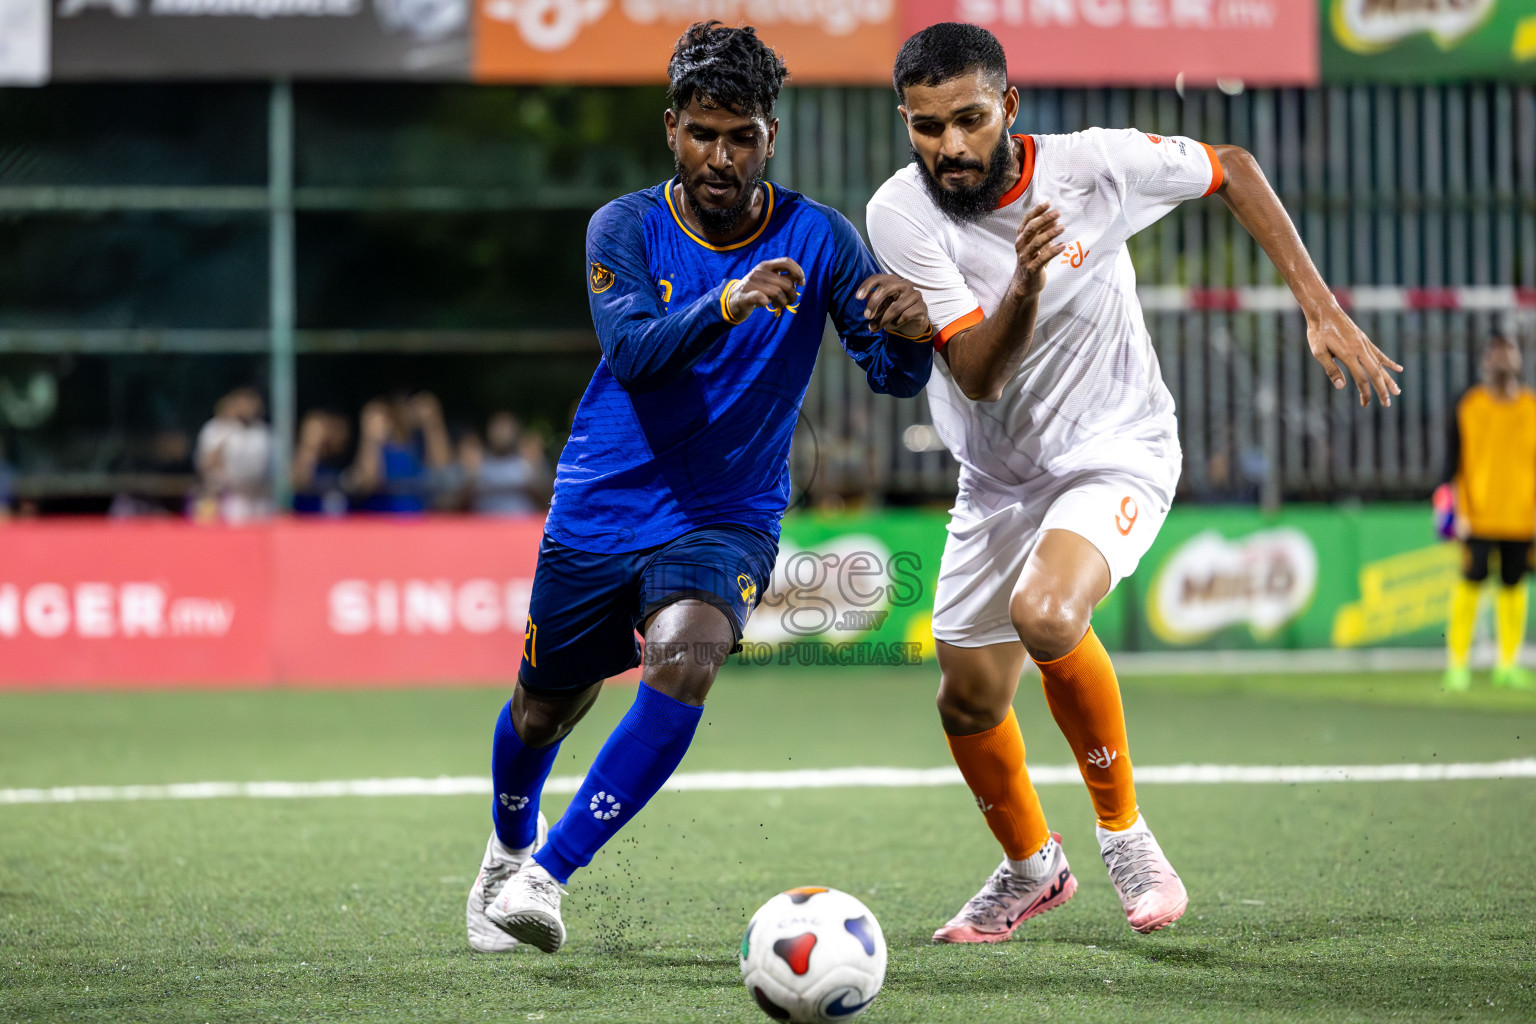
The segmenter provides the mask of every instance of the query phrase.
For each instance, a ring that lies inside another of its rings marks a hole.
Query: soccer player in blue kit
[[[787,70],[751,28],[691,25],[673,50],[665,124],[678,175],[667,183],[616,199],[593,215],[587,236],[589,298],[603,356],[578,409],[559,468],[537,563],[518,684],[496,723],[492,757],[494,829],[466,907],[469,943],[478,952],[502,952],[524,942],[553,953],[565,942],[561,888],[670,778],[689,746],[720,663],[740,641],[745,621],[771,576],[789,490],[788,451],[828,317],[874,390],[908,398],[923,390],[932,367],[931,329],[921,295],[907,280],[883,273],[851,224],[836,211],[762,179],[778,127],[772,111]],[[560,820],[546,832],[539,797],[563,739],[593,704],[604,680],[641,663],[636,630],[645,637],[646,662],[635,700],[600,752]]]

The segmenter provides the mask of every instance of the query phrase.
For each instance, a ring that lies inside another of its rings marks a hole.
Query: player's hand
[[[912,282],[893,274],[875,274],[864,280],[855,292],[855,298],[866,302],[864,316],[871,331],[876,332],[888,330],[913,338],[923,338],[931,333],[931,325],[925,303],[919,290]]]
[[[1066,245],[1055,240],[1065,232],[1059,221],[1059,212],[1050,208],[1050,203],[1041,203],[1027,212],[1016,236],[1017,263],[1014,275],[1013,288],[1022,299],[1034,298],[1043,289],[1049,264],[1066,249]]]
[[[1342,363],[1357,387],[1361,406],[1369,406],[1372,385],[1383,406],[1391,406],[1391,396],[1401,394],[1400,388],[1387,370],[1402,373],[1403,367],[1385,355],[1336,304],[1316,316],[1308,316],[1308,343],[1311,353],[1323,367],[1336,389],[1345,388],[1345,375],[1338,364]]]
[[[757,308],[765,308],[771,311],[782,310],[798,304],[798,289],[805,284],[805,273],[792,258],[782,257],[764,261],[758,264],[731,289],[726,303],[731,320],[739,322]]]

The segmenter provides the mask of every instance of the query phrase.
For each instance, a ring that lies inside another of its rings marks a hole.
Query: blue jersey
[[[620,553],[661,545],[699,526],[722,523],[750,526],[776,536],[791,493],[787,455],[829,314],[847,353],[863,368],[873,390],[906,397],[919,393],[932,370],[931,343],[868,330],[856,287],[880,268],[850,223],[838,211],[766,182],[763,223],[749,238],[727,246],[710,245],[683,225],[668,183],[616,199],[594,214],[586,234],[590,303],[603,357],[584,394],[559,463],[546,533],[567,546],[596,553]],[[726,317],[723,290],[761,261],[782,257],[793,258],[807,276],[796,305],[776,313],[757,308],[737,325]]]

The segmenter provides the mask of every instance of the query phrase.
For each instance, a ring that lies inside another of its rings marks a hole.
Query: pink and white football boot
[[[1097,828],[1102,857],[1132,928],[1139,933],[1148,933],[1164,928],[1176,921],[1186,910],[1188,899],[1185,887],[1142,818],[1127,830],[1115,831]]]
[[[1042,878],[1030,878],[1014,873],[1006,860],[994,871],[980,891],[965,904],[957,915],[933,934],[933,941],[948,943],[995,943],[1008,940],[1023,921],[1062,905],[1075,895],[1077,884],[1060,845],[1060,835],[1053,833],[1047,847],[1035,855],[1047,860],[1048,866]]]

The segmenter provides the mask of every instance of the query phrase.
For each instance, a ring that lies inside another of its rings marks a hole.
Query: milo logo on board
[[[1429,33],[1442,48],[1449,49],[1480,26],[1495,11],[1497,0],[1333,0],[1330,19],[1335,37],[1343,47],[1358,53],[1375,53],[1418,33]]]

